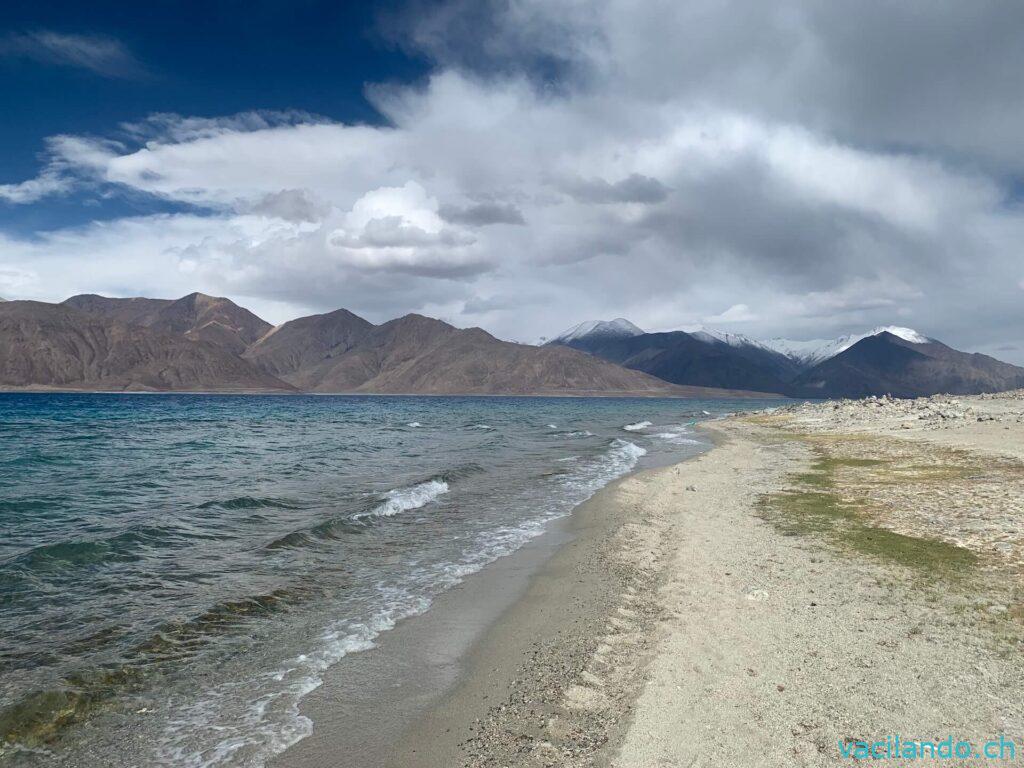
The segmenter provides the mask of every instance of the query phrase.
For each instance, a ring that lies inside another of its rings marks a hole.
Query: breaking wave
[[[652,426],[652,422],[644,420],[636,423],[624,425],[621,429],[632,432],[642,431],[648,427]]]
[[[443,480],[434,479],[409,487],[391,490],[384,494],[382,502],[370,511],[354,515],[353,519],[363,519],[371,517],[390,517],[408,511],[421,508],[449,491],[449,484]]]

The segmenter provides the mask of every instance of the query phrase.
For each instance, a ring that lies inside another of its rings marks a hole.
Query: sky
[[[648,330],[706,327],[763,338],[827,338],[880,325],[905,325],[957,347],[1024,364],[1024,4],[1010,2],[753,0],[567,0],[336,2],[57,2],[8,0],[0,8],[0,297],[57,301],[77,293],[177,297],[194,291],[227,296],[274,323],[343,306],[377,323],[413,311],[531,343],[587,319],[625,317]]]

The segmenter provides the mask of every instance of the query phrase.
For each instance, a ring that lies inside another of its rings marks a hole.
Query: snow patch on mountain
[[[845,335],[831,340],[819,340],[797,341],[778,338],[769,339],[760,344],[765,347],[784,355],[806,366],[814,366],[839,354],[864,339],[887,332],[906,341],[917,344],[931,343],[931,339],[910,328],[894,326],[879,326],[865,333]]]
[[[611,321],[596,320],[586,321],[567,330],[557,336],[549,342],[567,342],[590,337],[623,338],[641,335],[645,332],[634,324],[623,318],[618,318]]]
[[[692,336],[708,343],[724,343],[733,347],[746,347],[750,346],[768,349],[764,343],[741,334],[736,334],[702,327],[690,333]]]
[[[845,335],[834,339],[795,340],[780,338],[772,338],[763,341],[744,335],[701,326],[685,328],[690,335],[706,343],[727,345],[734,348],[753,348],[782,355],[804,367],[812,367],[839,354],[864,339],[887,332],[913,344],[925,344],[933,341],[914,329],[897,326],[880,326],[863,333]],[[565,343],[586,338],[602,337],[609,338],[623,338],[642,335],[644,331],[626,319],[620,318],[612,321],[595,320],[583,322],[564,332],[547,343],[559,342]]]

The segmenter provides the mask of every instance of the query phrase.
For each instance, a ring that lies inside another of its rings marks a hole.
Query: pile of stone
[[[989,406],[987,401],[1002,400],[1008,405],[1016,401],[1024,401],[1024,389],[1008,393],[966,397],[942,395],[912,399],[898,399],[887,395],[879,397],[873,396],[855,400],[846,399],[815,403],[804,403],[783,407],[777,411],[794,416],[801,427],[812,429],[845,429],[872,428],[911,429],[945,429],[973,422],[1024,422],[1024,408],[1007,408],[1001,403],[996,407]]]

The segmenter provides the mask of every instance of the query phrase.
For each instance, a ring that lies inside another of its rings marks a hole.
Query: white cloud
[[[121,141],[62,135],[50,141],[48,162],[38,179],[0,187],[0,196],[25,202],[87,184],[191,204],[207,213],[127,219],[5,244],[5,258],[36,277],[8,293],[56,300],[77,291],[171,295],[197,289],[248,298],[283,314],[348,307],[378,320],[407,311],[436,312],[464,325],[481,324],[504,337],[537,338],[587,317],[625,316],[647,328],[718,322],[752,335],[825,336],[907,317],[931,335],[968,346],[993,337],[1024,336],[1019,309],[1019,244],[1024,236],[1024,213],[1005,202],[1007,183],[991,165],[1019,140],[972,156],[972,138],[925,126],[921,141],[859,91],[849,97],[866,105],[860,124],[822,82],[838,89],[844,78],[830,69],[829,54],[849,64],[848,78],[887,99],[899,84],[872,77],[878,62],[851,63],[842,32],[819,6],[790,0],[783,10],[724,11],[715,4],[642,6],[612,0],[568,9],[525,0],[489,14],[472,36],[437,36],[438,15],[422,14],[405,42],[426,47],[439,64],[426,82],[369,89],[388,126],[348,125],[297,112],[198,118],[161,114],[120,129]],[[849,21],[864,46],[879,45],[869,19]],[[934,11],[939,27],[967,23],[952,6]],[[921,115],[934,114],[940,99],[921,93]],[[979,93],[970,94],[980,114],[990,114]],[[932,52],[907,50],[907,56],[933,61]]]
[[[115,39],[98,35],[64,34],[46,30],[12,34],[0,39],[0,56],[12,58],[27,58],[43,63],[81,68],[102,76],[112,78],[137,78],[146,75],[145,69],[122,43]]]
[[[47,170],[35,178],[18,183],[0,185],[0,199],[5,200],[10,203],[21,204],[35,202],[45,197],[67,191],[72,187],[71,179],[51,170]]]

